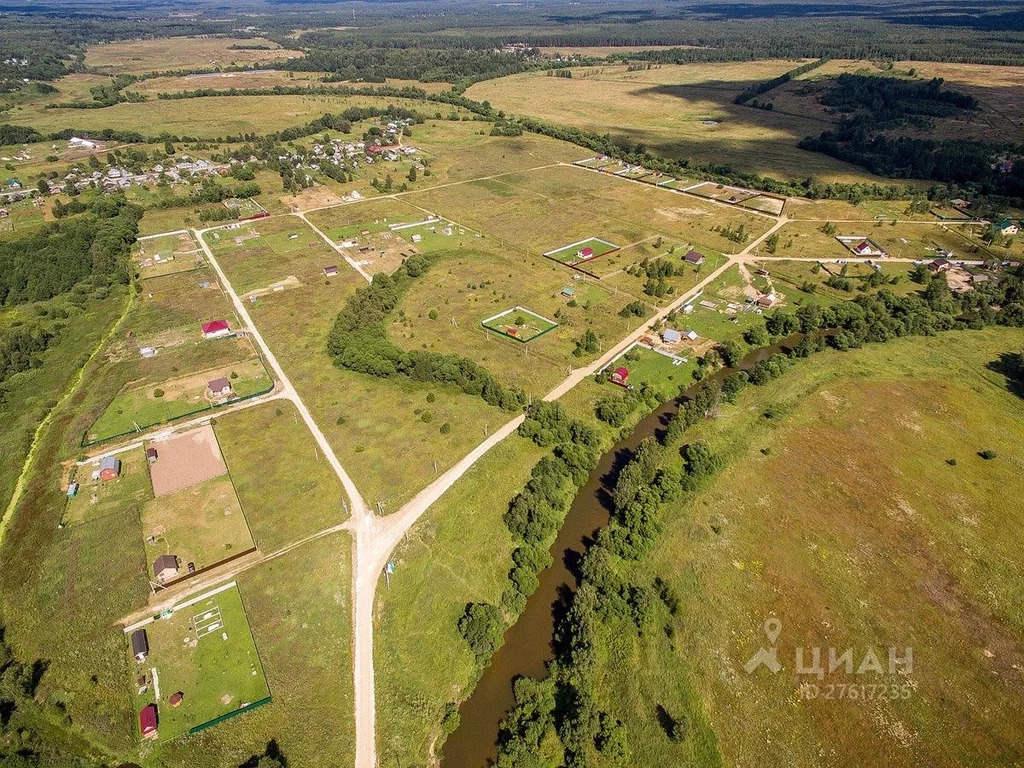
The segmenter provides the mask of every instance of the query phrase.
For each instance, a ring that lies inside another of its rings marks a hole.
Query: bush
[[[440,434],[449,434],[452,428],[450,423],[446,423],[442,424],[440,428]]]
[[[165,394],[163,390],[158,388],[153,390],[153,396],[156,398],[162,398]]]
[[[985,449],[978,453],[979,457],[985,460],[992,460],[997,458],[997,453],[990,449]]]

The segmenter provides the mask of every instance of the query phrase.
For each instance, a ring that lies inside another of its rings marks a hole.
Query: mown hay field
[[[250,66],[258,63],[300,57],[304,55],[301,51],[289,50],[263,38],[240,38],[199,36],[144,39],[100,44],[89,46],[86,52],[86,65],[114,74],[128,73],[139,74],[150,72],[235,66]],[[232,46],[252,46],[247,49],[232,49]]]

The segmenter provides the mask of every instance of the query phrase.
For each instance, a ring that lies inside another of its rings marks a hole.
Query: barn
[[[99,476],[101,480],[108,481],[118,478],[121,472],[121,461],[117,458],[113,456],[108,456],[103,458],[100,465]]]
[[[138,662],[143,662],[146,658],[149,652],[148,638],[145,630],[141,628],[132,633],[130,640],[133,654],[135,658]]]

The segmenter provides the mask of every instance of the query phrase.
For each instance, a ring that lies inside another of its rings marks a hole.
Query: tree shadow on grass
[[[1016,396],[1024,398],[1024,352],[1004,352],[999,355],[998,359],[987,364],[988,369],[1005,377],[1007,389]]]

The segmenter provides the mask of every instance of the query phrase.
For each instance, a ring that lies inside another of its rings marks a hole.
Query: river
[[[505,715],[515,704],[511,683],[519,676],[539,678],[546,674],[546,664],[555,657],[552,643],[555,626],[577,584],[573,570],[596,532],[608,523],[610,514],[608,493],[615,483],[618,473],[645,438],[656,436],[683,402],[693,396],[700,384],[696,384],[679,398],[669,401],[639,422],[631,433],[605,453],[578,493],[550,550],[554,560],[552,566],[538,574],[539,584],[516,623],[505,632],[503,646],[494,654],[472,694],[460,706],[460,725],[443,746],[442,768],[480,768],[496,761],[496,741],[500,724]],[[795,335],[776,345],[755,350],[743,359],[737,369],[721,369],[713,378],[719,381],[734,370],[744,370],[775,353],[784,351],[800,341],[802,335]]]

